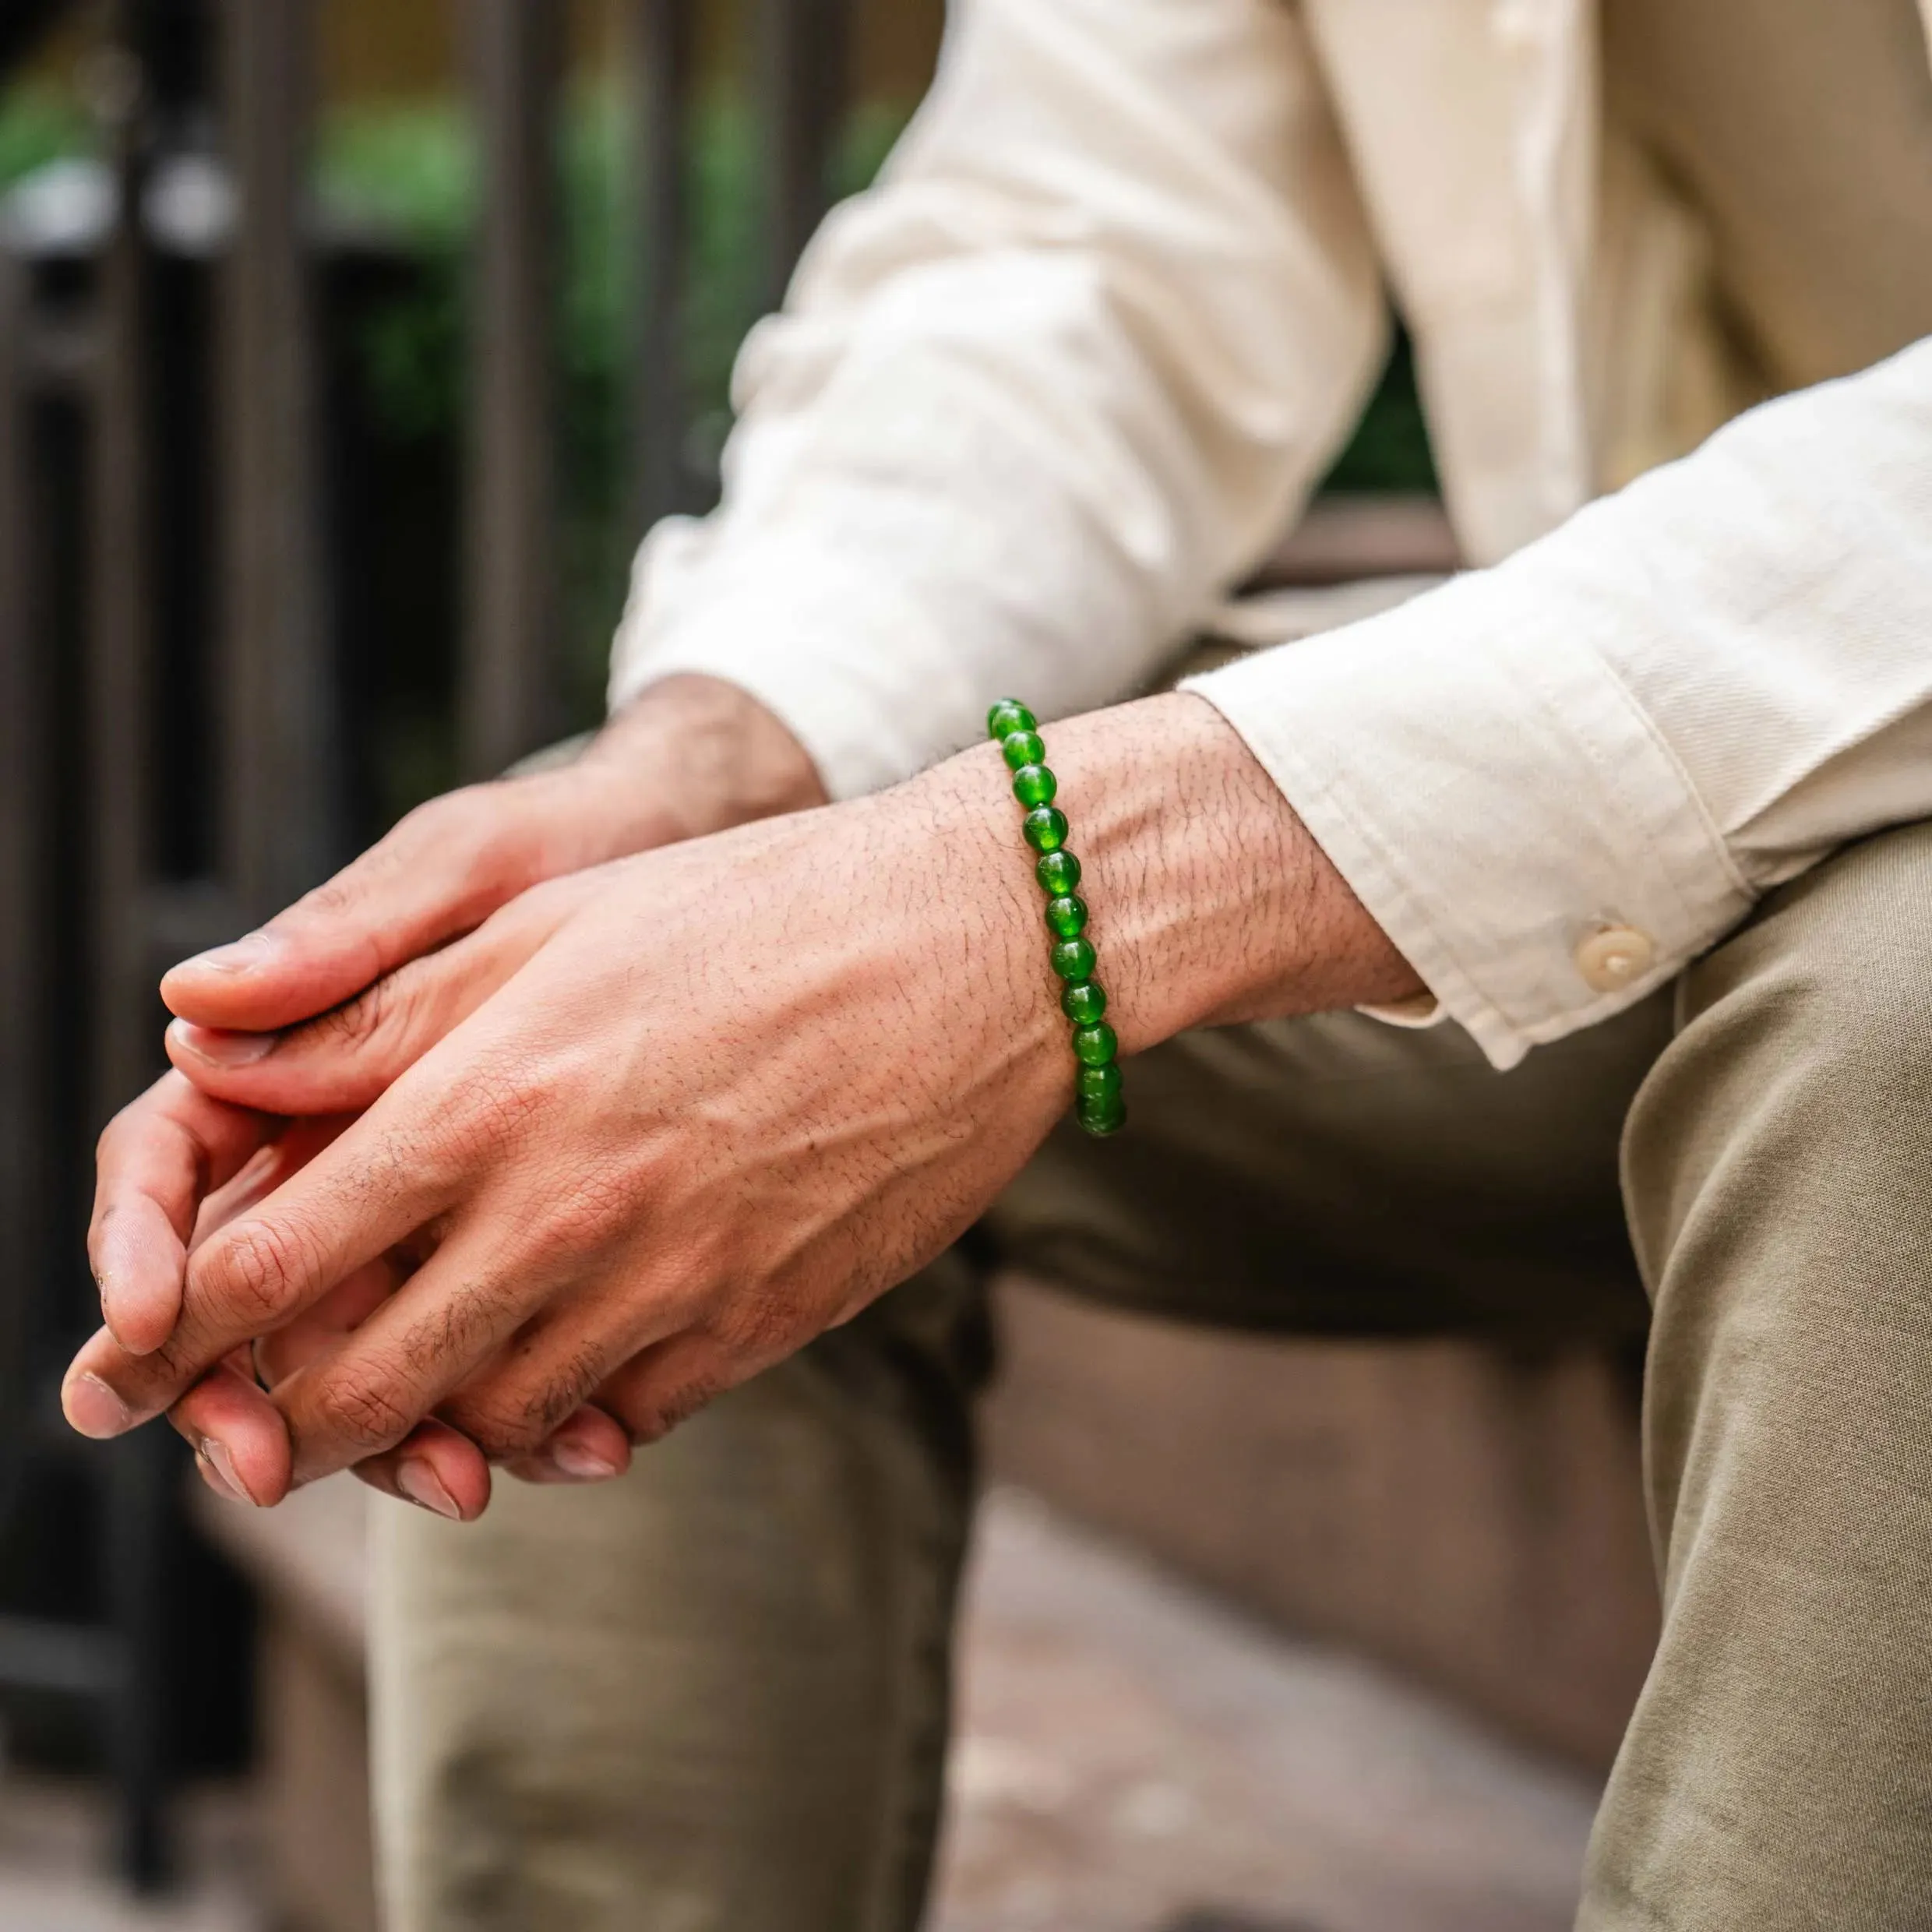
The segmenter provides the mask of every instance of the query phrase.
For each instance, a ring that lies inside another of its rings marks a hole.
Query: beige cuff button
[[[1606,995],[1620,991],[1640,979],[1652,966],[1656,954],[1654,943],[1648,935],[1633,927],[1618,925],[1599,929],[1585,937],[1575,950],[1576,964],[1584,980],[1595,992]]]

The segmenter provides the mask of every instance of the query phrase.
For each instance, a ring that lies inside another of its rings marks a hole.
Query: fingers
[[[287,1327],[254,1344],[252,1366],[270,1391],[330,1356],[393,1293],[410,1271],[401,1263],[386,1257],[351,1278]],[[472,1443],[443,1423],[421,1423],[399,1448],[356,1465],[357,1475],[386,1493],[399,1494],[444,1514],[437,1494],[457,1500],[459,1519],[468,1520],[482,1505],[475,1497],[479,1485],[469,1465],[485,1472],[479,1482],[482,1501],[488,1497],[487,1461]],[[509,1473],[533,1483],[574,1483],[605,1479],[626,1472],[631,1459],[630,1437],[615,1419],[598,1409],[586,1407],[566,1419],[538,1451],[509,1464]],[[437,1448],[432,1469],[442,1486],[439,1493],[404,1466],[426,1429]],[[444,1462],[453,1455],[462,1465],[453,1472]],[[274,1418],[278,1431],[287,1433],[278,1409]],[[453,1437],[460,1450],[444,1441],[445,1435]]]
[[[492,1490],[488,1465],[477,1447],[446,1423],[432,1418],[418,1423],[396,1448],[354,1465],[358,1478],[386,1494],[409,1501],[451,1521],[473,1521],[487,1506]]]
[[[507,1472],[521,1481],[539,1485],[577,1484],[606,1480],[626,1473],[632,1461],[632,1444],[627,1431],[616,1419],[598,1407],[586,1405],[566,1419],[537,1452],[508,1462]]]
[[[178,1070],[203,1091],[232,1103],[293,1116],[351,1111],[367,1108],[410,1066],[502,986],[601,885],[600,873],[591,871],[548,882],[525,894],[463,940],[397,968],[331,1011],[276,1034],[214,1030],[178,1017],[167,1031],[166,1048]]]
[[[337,1139],[257,1207],[219,1229],[197,1247],[188,1261],[178,1322],[167,1342],[143,1357],[131,1356],[104,1330],[83,1348],[69,1372],[62,1399],[70,1423],[84,1435],[113,1436],[168,1408],[204,1371],[235,1348],[284,1327],[354,1273],[416,1233],[446,1208],[455,1185],[457,1147],[435,1132],[435,1096],[417,1095],[412,1105],[399,1088],[348,1134]]]
[[[255,1378],[258,1370],[269,1388],[335,1349],[407,1277],[407,1266],[386,1257],[351,1276],[285,1329],[249,1349],[239,1349],[191,1388],[170,1412],[170,1421],[195,1449],[198,1470],[211,1490],[225,1499],[266,1507],[282,1500],[293,1486],[290,1437],[282,1412]],[[480,1451],[447,1425],[432,1419],[418,1424],[394,1451],[358,1467],[355,1474],[369,1486],[453,1521],[473,1521],[487,1505],[492,1486],[488,1467]],[[602,1417],[604,1427],[622,1437],[616,1423]]]
[[[195,1450],[198,1471],[211,1490],[225,1500],[266,1507],[283,1499],[290,1486],[291,1449],[287,1425],[270,1398],[239,1366],[224,1363],[195,1384],[170,1412],[170,1421]]]
[[[471,787],[432,801],[411,814],[373,848],[254,933],[178,965],[162,980],[162,997],[175,1014],[203,1028],[258,1032],[281,1028],[340,1005],[399,965],[466,932],[540,880],[605,858],[608,832],[587,806],[587,788],[603,775],[569,769]]]
[[[235,1368],[224,1364],[196,1384],[169,1414],[171,1421],[195,1450],[198,1471],[210,1490],[224,1500],[266,1507],[283,1500],[291,1489],[291,1444],[286,1423],[269,1396]],[[357,1469],[358,1476],[386,1494],[406,1500],[451,1521],[472,1521],[487,1507],[492,1485],[488,1467],[478,1450],[447,1425],[431,1419],[418,1426],[394,1451]]]
[[[655,1313],[656,1330],[640,1326],[654,1319],[648,1296],[632,1303],[612,1292],[575,1292],[566,1270],[581,1264],[516,1245],[496,1223],[455,1232],[400,1294],[377,1310],[341,1347],[289,1379],[275,1391],[295,1445],[295,1478],[303,1482],[387,1451],[432,1409],[495,1461],[516,1461],[531,1455],[586,1401],[609,1370],[643,1345],[682,1325],[680,1316],[667,1310]],[[586,1433],[578,1446],[594,1451],[598,1439]]]
[[[87,1243],[90,1264],[100,1291],[103,1317],[117,1341],[130,1355],[146,1354],[167,1341],[179,1311],[189,1243],[206,1197],[231,1181],[273,1138],[282,1123],[259,1112],[224,1104],[199,1092],[179,1074],[170,1074],[115,1116],[98,1144],[97,1191]]]

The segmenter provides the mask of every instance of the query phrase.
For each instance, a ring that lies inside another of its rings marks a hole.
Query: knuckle
[[[559,1426],[579,1408],[598,1382],[607,1365],[600,1351],[587,1345],[574,1352],[566,1362],[529,1380],[505,1377],[457,1398],[445,1408],[449,1419],[495,1461],[511,1461],[538,1451]]]
[[[308,891],[297,904],[301,912],[332,921],[355,907],[361,897],[360,869],[352,867]]]
[[[748,1363],[758,1363],[788,1352],[795,1328],[795,1317],[785,1298],[768,1289],[739,1290],[718,1310],[710,1325],[714,1337],[730,1356]]]
[[[318,1379],[307,1402],[319,1430],[360,1455],[378,1454],[404,1438],[417,1419],[392,1386],[375,1369],[365,1366],[337,1370]]]
[[[353,1054],[364,1051],[405,1017],[409,1002],[396,974],[379,979],[363,992],[303,1027],[297,1038],[328,1049]]]
[[[310,1271],[307,1246],[298,1229],[287,1222],[254,1221],[241,1223],[224,1230],[204,1246],[191,1261],[187,1285],[188,1300],[214,1327],[226,1327],[228,1319],[259,1324],[280,1318],[297,1296]]]
[[[627,1207],[636,1197],[617,1183],[587,1176],[553,1195],[544,1212],[543,1232],[545,1247],[553,1253],[579,1256],[598,1251],[628,1220]]]
[[[444,1419],[474,1443],[489,1461],[499,1462],[518,1459],[536,1450],[548,1432],[532,1404],[513,1391],[500,1388],[473,1392],[450,1400],[441,1410]]]
[[[453,1153],[461,1164],[490,1158],[522,1141],[539,1120],[552,1109],[553,1096],[547,1088],[512,1059],[481,1059],[465,1068],[462,1095],[444,1109]]]
[[[95,1144],[96,1163],[104,1167],[121,1160],[133,1148],[157,1131],[166,1132],[172,1122],[170,1104],[190,1089],[178,1073],[169,1073],[118,1110],[100,1130]]]
[[[141,1103],[137,1101],[122,1108],[107,1123],[97,1138],[94,1151],[97,1166],[104,1168],[114,1164],[122,1143],[129,1138],[138,1126],[138,1121],[130,1119]]]

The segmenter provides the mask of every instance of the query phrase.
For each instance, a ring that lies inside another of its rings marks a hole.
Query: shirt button
[[[1595,992],[1607,994],[1620,991],[1641,978],[1651,968],[1656,955],[1654,943],[1648,935],[1632,926],[1616,925],[1597,929],[1584,939],[1576,949],[1575,961],[1583,979]]]

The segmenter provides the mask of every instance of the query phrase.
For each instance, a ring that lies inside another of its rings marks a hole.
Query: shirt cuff
[[[1383,616],[1253,656],[1183,684],[1219,709],[1274,778],[1328,856],[1451,1018],[1461,1022],[1497,1068],[1516,1065],[1530,1049],[1611,1017],[1667,980],[1743,915],[1753,897],[1674,753],[1601,654],[1531,590],[1510,583],[1507,572],[1474,573]]]
[[[740,687],[770,710],[801,742],[832,799],[858,797],[904,780],[974,741],[978,721],[975,689],[964,668],[920,611],[872,573],[851,569],[814,545],[761,536],[754,564],[735,569],[709,557],[701,569],[688,568],[707,541],[702,527],[675,518],[658,526],[639,555],[630,603],[615,639],[608,703],[614,711],[650,684],[675,673],[707,674]]]

